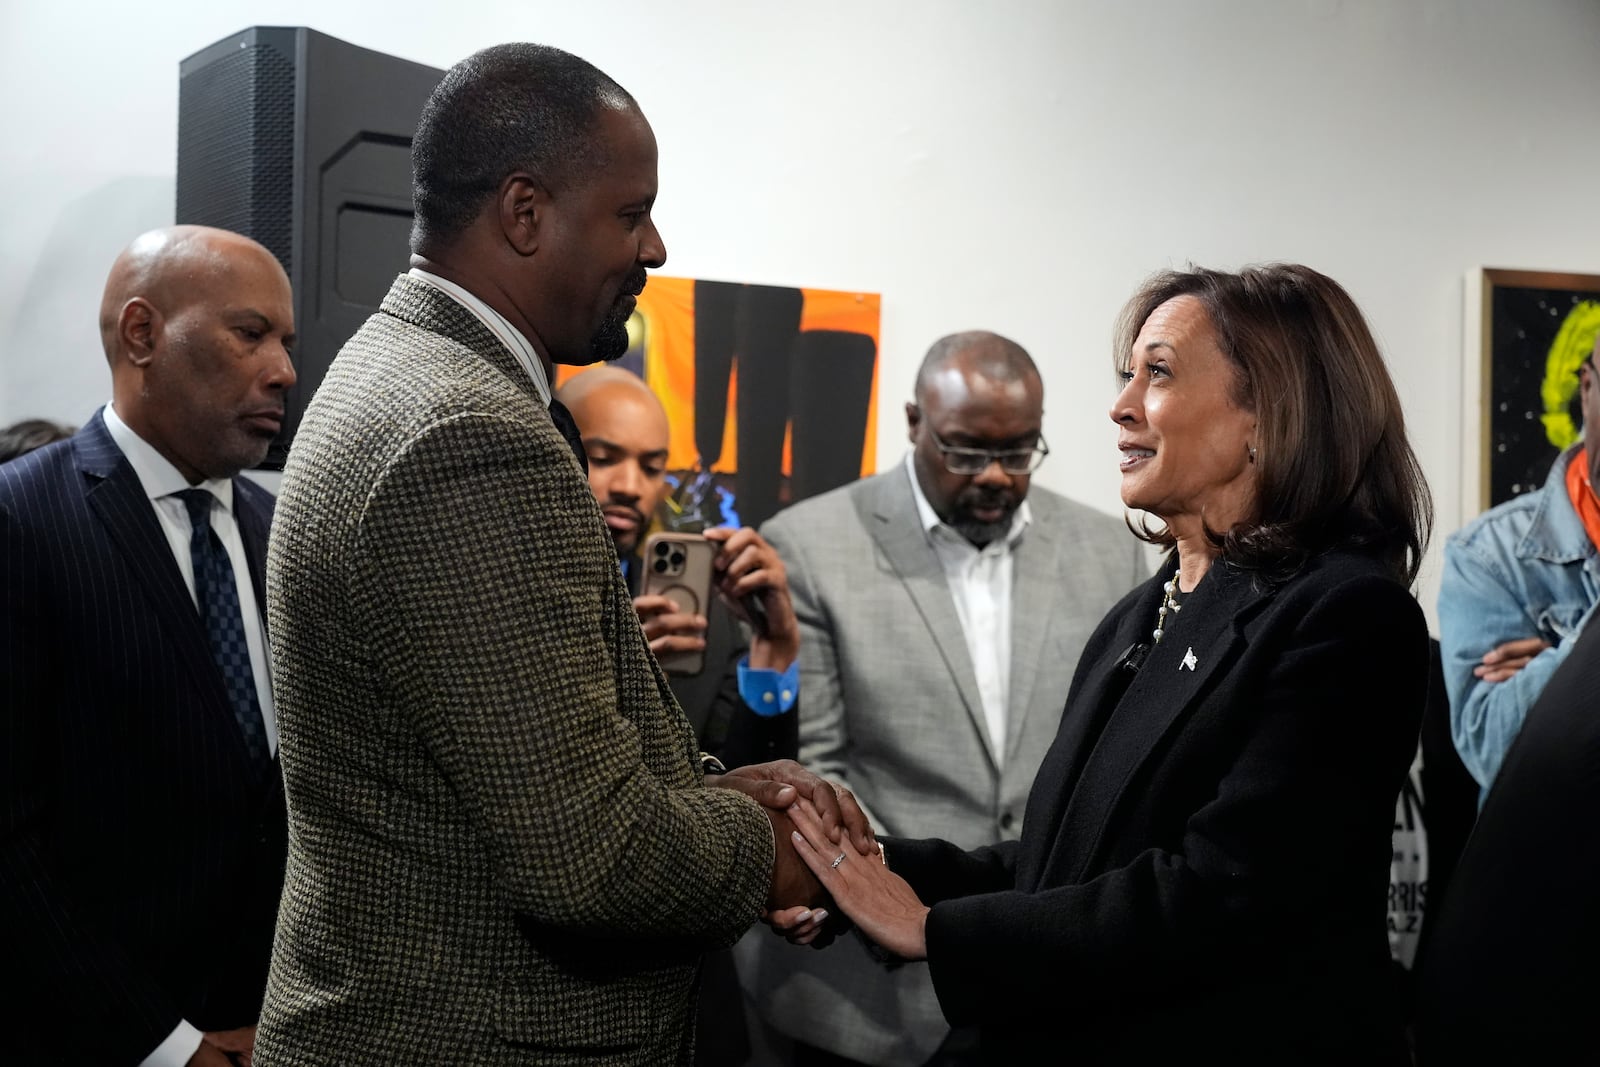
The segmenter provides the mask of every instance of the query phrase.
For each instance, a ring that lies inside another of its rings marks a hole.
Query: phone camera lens
[[[657,574],[665,573],[668,568],[668,564],[666,560],[662,559],[656,559],[653,564],[653,569]]]
[[[671,549],[671,545],[665,542],[657,542],[654,547],[654,554],[658,556],[665,556]]]
[[[675,551],[670,558],[671,564],[676,568],[681,568],[684,564],[686,557],[684,553],[680,551]]]

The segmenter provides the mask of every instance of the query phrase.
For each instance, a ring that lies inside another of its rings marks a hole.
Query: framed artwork
[[[1600,326],[1600,275],[1484,268],[1468,274],[1464,336],[1467,350],[1463,365],[1463,522],[1492,506],[1542,486],[1558,453],[1581,437],[1581,416],[1578,410],[1578,367],[1592,353]]]
[[[880,295],[868,293],[651,276],[629,324],[630,350],[616,365],[639,374],[664,405],[670,428],[668,475],[675,488],[655,518],[659,527],[691,531],[714,525],[758,525],[782,508],[875,471]],[[559,367],[557,385],[584,371],[580,368]]]

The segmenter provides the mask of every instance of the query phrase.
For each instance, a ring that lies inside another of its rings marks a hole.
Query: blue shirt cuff
[[[773,717],[789,712],[795,706],[799,690],[799,667],[798,656],[785,672],[749,667],[748,655],[741,657],[737,665],[737,677],[740,696],[751,711],[760,716]]]

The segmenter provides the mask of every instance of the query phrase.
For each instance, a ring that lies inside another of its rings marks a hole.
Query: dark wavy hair
[[[605,166],[602,147],[592,134],[601,108],[623,109],[637,107],[631,95],[610,77],[585,60],[556,48],[528,43],[510,43],[483,49],[452,67],[431,94],[422,111],[412,145],[414,221],[411,246],[416,252],[451,243],[470,225],[507,176],[523,170],[554,191]]]
[[[1258,491],[1254,513],[1227,530],[1206,532],[1223,560],[1272,582],[1285,580],[1319,552],[1343,546],[1370,552],[1382,559],[1397,580],[1414,582],[1432,527],[1432,502],[1421,467],[1409,443],[1399,398],[1368,325],[1346,290],[1329,277],[1299,264],[1266,264],[1233,273],[1206,269],[1161,272],[1151,277],[1127,303],[1117,324],[1114,355],[1118,372],[1128,370],[1135,338],[1153,310],[1175,297],[1190,295],[1202,304],[1235,373],[1234,402],[1257,417]],[[1172,533],[1142,524],[1134,532],[1151,543],[1174,546]]]

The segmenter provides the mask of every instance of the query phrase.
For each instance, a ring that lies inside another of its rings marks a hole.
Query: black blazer
[[[247,1026],[259,1016],[286,849],[284,804],[279,769],[253,774],[202,625],[144,489],[97,414],[75,437],[0,466],[0,837],[0,955],[11,978],[0,1035],[0,1061],[137,1064],[184,1018],[204,1030]],[[273,498],[253,483],[235,478],[235,506],[259,604],[264,604],[263,565]]]
[[[888,859],[933,907],[927,923],[928,958],[941,1006],[951,1023],[980,1026],[992,1062],[1150,1062],[1163,1058],[1232,1063],[1404,1063],[1401,1033],[1387,1005],[1386,899],[1394,805],[1415,749],[1427,682],[1427,630],[1416,600],[1369,558],[1337,552],[1313,560],[1299,575],[1273,590],[1259,589],[1249,576],[1218,563],[1191,594],[1136,674],[1122,667],[1124,649],[1148,641],[1173,562],[1116,606],[1089,641],[1075,677],[1060,730],[1030,795],[1020,842],[964,853],[938,841],[888,842]]]

